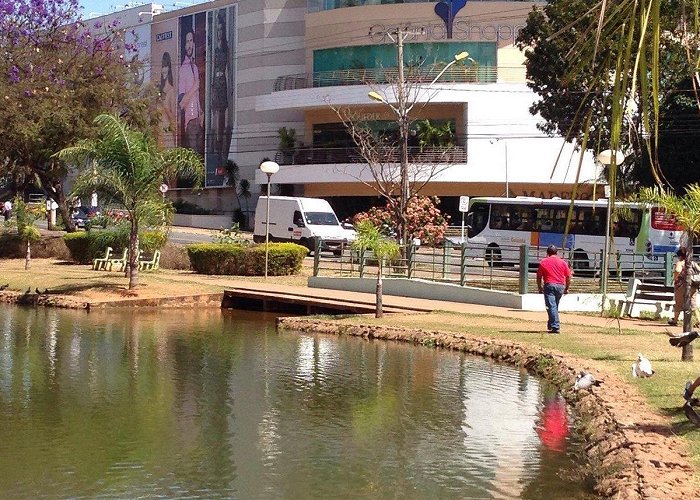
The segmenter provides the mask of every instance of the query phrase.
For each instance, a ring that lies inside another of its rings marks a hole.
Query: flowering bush
[[[409,239],[419,238],[422,244],[435,245],[442,243],[444,239],[449,220],[449,215],[441,213],[438,207],[440,201],[438,197],[417,196],[410,199],[407,208],[407,229]],[[391,211],[385,207],[374,207],[367,211],[356,214],[353,218],[353,224],[369,219],[384,235],[395,237],[399,222]]]

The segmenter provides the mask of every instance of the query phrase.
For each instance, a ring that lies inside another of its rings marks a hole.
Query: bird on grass
[[[9,283],[5,284],[0,286],[0,291],[7,289],[9,287]]]
[[[636,361],[632,365],[632,376],[635,378],[644,378],[651,377],[655,373],[651,366],[651,362],[645,357],[640,353],[639,353]]]
[[[37,288],[35,288],[35,293],[37,294],[41,294],[41,291]]]
[[[31,292],[31,287],[28,287],[28,288],[25,293],[26,294],[30,294]]]
[[[674,336],[669,338],[669,342],[672,346],[679,347],[684,347],[689,344],[697,338],[700,334],[695,331],[685,333],[680,336]]]
[[[594,386],[600,386],[602,383],[602,381],[596,379],[592,374],[582,371],[577,375],[574,387],[575,390],[581,390],[590,389]]]

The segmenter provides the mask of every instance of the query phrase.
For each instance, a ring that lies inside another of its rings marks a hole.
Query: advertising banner
[[[206,131],[206,149],[205,158],[207,187],[233,185],[233,182],[226,167],[229,156],[234,122],[235,86],[234,82],[235,46],[235,5],[207,12],[207,52],[209,56],[207,62]]]
[[[178,114],[177,103],[177,78],[179,66],[178,61],[178,21],[174,19],[153,24],[151,47],[151,55],[152,65],[151,80],[157,87],[159,96],[160,122],[158,129],[158,140],[161,147],[172,148],[176,146]]]

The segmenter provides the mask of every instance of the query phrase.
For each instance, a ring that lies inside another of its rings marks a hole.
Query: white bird
[[[595,379],[595,378],[592,374],[582,371],[577,375],[574,387],[575,390],[582,390],[589,389],[594,386],[598,386],[603,382]]]
[[[655,373],[651,366],[651,362],[639,352],[637,360],[632,365],[632,375],[635,379],[636,377],[642,378],[651,377]]]

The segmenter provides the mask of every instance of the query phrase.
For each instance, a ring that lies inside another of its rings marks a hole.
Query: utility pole
[[[401,244],[403,248],[408,244],[407,231],[407,222],[406,218],[409,196],[408,163],[408,143],[409,125],[406,90],[404,72],[404,42],[409,35],[415,35],[416,31],[405,28],[397,28],[394,32],[388,33],[389,38],[396,44],[397,52],[398,84],[397,92],[398,104],[397,114],[399,119],[400,149],[400,185],[399,208],[401,216],[400,219],[400,230]]]

